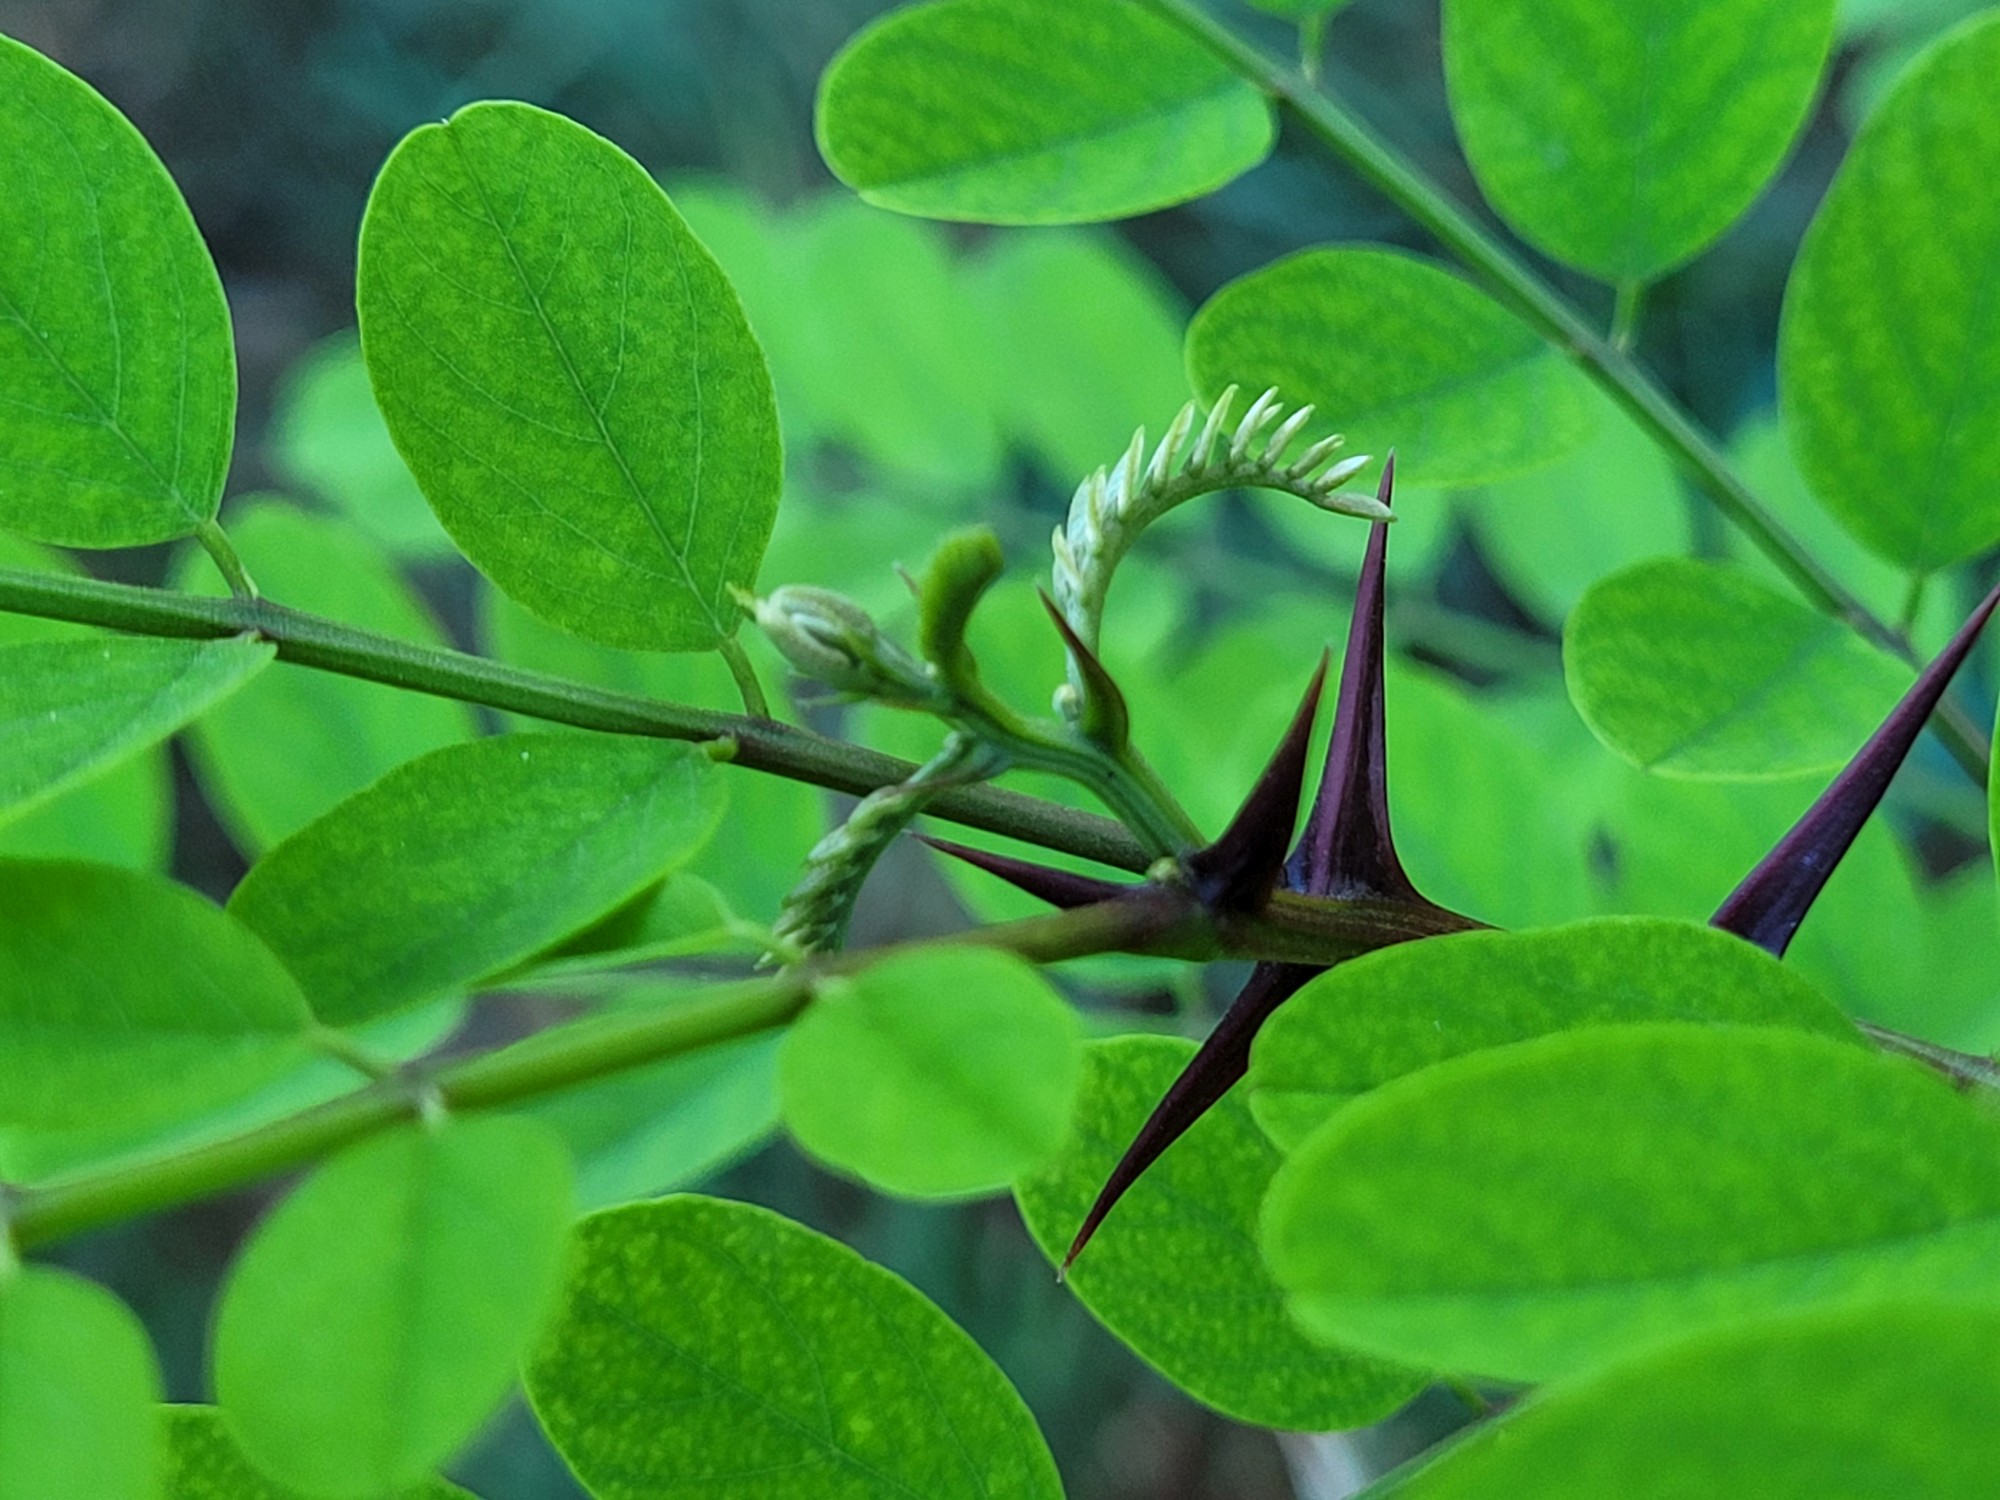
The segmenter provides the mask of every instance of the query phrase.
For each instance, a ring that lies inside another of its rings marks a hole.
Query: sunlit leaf
[[[1415,1394],[1427,1377],[1410,1370],[1341,1353],[1308,1339],[1293,1324],[1256,1248],[1257,1215],[1280,1155],[1258,1132],[1239,1091],[1207,1111],[1127,1192],[1068,1274],[1069,1285],[1094,1315],[1161,1373],[1204,1403],[1251,1424],[1298,1430],[1355,1427],[1378,1419]],[[1196,1049],[1178,1038],[1126,1036],[1091,1044],[1072,1134],[1058,1159],[1015,1185],[1023,1217],[1050,1260],[1059,1260],[1120,1153]]]
[[[1273,1015],[1254,1043],[1248,1086],[1256,1119],[1283,1146],[1290,1149],[1345,1101],[1416,1070],[1473,1051],[1581,1027],[1664,1020],[1794,1026],[1835,1036],[1855,1036],[1839,1010],[1793,970],[1739,939],[1692,923],[1620,916],[1523,933],[1474,932],[1379,950],[1330,970],[1312,981]]]
[[[445,995],[520,962],[607,913],[701,848],[721,817],[724,793],[712,763],[697,749],[680,743],[604,736],[514,734],[450,746],[401,766],[277,846],[254,866],[231,897],[230,910],[267,941],[299,979],[319,1018],[347,1026]]]
[[[302,1057],[309,1017],[298,987],[270,952],[242,925],[192,891],[157,877],[82,863],[0,860],[0,1111],[0,1123],[41,1128],[135,1125],[198,1110],[250,1092]]]
[[[1799,1030],[1653,1023],[1574,1030],[1462,1056],[1395,1080],[1348,1104],[1302,1142],[1278,1173],[1265,1208],[1263,1248],[1303,1327],[1343,1345],[1481,1375],[1533,1381],[1569,1373],[1675,1334],[1787,1307],[1881,1298],[1908,1288],[2000,1304],[2000,1121],[1915,1064]]]
[[[0,1494],[38,1500],[159,1500],[156,1407],[161,1382],[144,1329],[127,1307],[96,1285],[62,1271],[33,1267],[0,1274]]]
[[[1276,133],[1269,105],[1220,60],[1167,21],[1128,0],[935,0],[894,12],[858,34],[828,67],[821,84],[816,121],[821,151],[836,175],[872,202],[910,214],[993,223],[1064,223],[1125,217],[1203,195],[1260,162]]]
[[[678,1197],[594,1214],[579,1225],[561,1311],[528,1364],[526,1382],[536,1415],[578,1476],[600,1500],[666,1500],[696,1486],[715,1495],[840,1496],[845,1500],[994,1500],[1060,1500],[1062,1488],[1048,1450],[1018,1395],[978,1346],[908,1284],[831,1240],[760,1208],[698,1197]]]
[[[572,1200],[569,1162],[554,1135],[532,1122],[502,1117],[407,1126],[351,1148],[324,1165],[258,1227],[232,1270],[219,1306],[214,1341],[215,1389],[232,1430],[257,1469],[315,1495],[369,1500],[418,1482],[455,1451],[500,1404],[557,1291]]]
[[[949,1197],[997,1190],[1052,1158],[1069,1127],[1082,1069],[1082,1033],[1074,1012],[1034,970],[1015,957],[992,949],[945,949],[890,959],[851,977],[823,981],[812,1005],[787,1036],[779,1064],[785,1122],[807,1151],[885,1190],[920,1197]]]
[[[1365,1492],[1369,1500],[1591,1500],[1614,1495],[1623,1500],[1824,1500],[1833,1496],[1923,1497],[1927,1500],[1984,1500],[1992,1488],[1995,1428],[2000,1419],[2000,1319],[1991,1308],[1922,1301],[1924,1289],[1912,1286],[1909,1302],[1746,1322],[1550,1387],[1495,1422],[1480,1426],[1431,1460],[1398,1472]]]
[[[1909,569],[1925,572],[1961,560],[2000,540],[2000,306],[1989,292],[2000,271],[2000,197],[1990,190],[2000,166],[2000,113],[1992,108],[1992,81],[2000,72],[2000,17],[1989,13],[1952,32],[1907,71],[1858,136],[1808,232],[1788,284],[1778,350],[1780,399],[1795,454],[1810,485],[1841,523],[1880,555]]]
[[[1378,458],[1395,448],[1399,477],[1425,487],[1479,483],[1533,470],[1573,451],[1590,436],[1594,406],[1584,377],[1525,325],[1484,293],[1441,267],[1401,252],[1366,247],[1306,250],[1228,283],[1197,312],[1188,332],[1187,361],[1198,394],[1212,402],[1231,382],[1251,392],[1275,386],[1289,404],[1314,404],[1318,413],[1300,441],[1343,432],[1349,450]]]
[[[363,223],[357,295],[364,352],[377,399],[398,446],[446,528],[489,577],[547,620],[609,645],[668,650],[706,648],[733,633],[740,614],[726,590],[751,584],[774,518],[781,479],[776,415],[765,363],[728,281],[645,171],[615,146],[568,120],[521,103],[478,103],[406,137],[378,177]]]
[[[0,821],[37,807],[165,739],[267,666],[276,655],[272,644],[249,636],[206,641],[109,636],[0,647]]]
[[[1908,669],[1862,642],[1847,626],[1739,572],[1687,559],[1659,559],[1634,566],[1600,582],[1585,595],[1565,626],[1564,657],[1569,690],[1582,718],[1608,747],[1646,770],[1669,776],[1730,779],[1776,778],[1838,768],[1851,756],[1909,685]]]
[[[1833,34],[1834,0],[1449,0],[1444,9],[1444,53],[1452,112],[1474,174],[1499,213],[1537,248],[1610,282],[1648,282],[1702,250],[1740,216],[1776,171],[1808,114]]]
[[[0,219],[0,389],[6,392],[6,422],[0,429],[0,526],[44,541],[91,547],[128,546],[186,535],[216,514],[234,436],[236,374],[229,316],[217,272],[183,199],[158,158],[128,121],[83,81],[18,42],[0,38],[0,198],[9,208]]]
[[[163,1500],[310,1500],[301,1491],[279,1485],[259,1472],[244,1455],[217,1409],[209,1407],[177,1405],[165,1407],[162,1417],[166,1437]],[[441,1479],[431,1479],[401,1490],[386,1500],[473,1500],[466,1491]]]

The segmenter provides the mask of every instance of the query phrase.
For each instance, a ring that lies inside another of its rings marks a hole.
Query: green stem
[[[348,1034],[331,1027],[319,1026],[311,1034],[311,1043],[322,1055],[339,1062],[371,1081],[383,1082],[394,1078],[401,1068],[395,1060],[376,1054]]]
[[[1501,242],[1347,108],[1294,71],[1246,42],[1190,0],[1138,0],[1181,29],[1294,114],[1313,134],[1426,230],[1544,339],[1575,360],[1694,481],[1730,521],[1770,558],[1810,603],[1913,666],[1918,662],[1911,643],[1848,590],[1750,490],[1709,437],[1640,367],[1605,338]],[[1970,776],[1984,784],[1989,752],[1985,736],[1960,707],[1946,703],[1932,719],[1932,728]]]
[[[860,796],[905,780],[916,765],[780,722],[616,693],[456,651],[412,645],[259,599],[202,597],[143,587],[0,568],[0,610],[138,633],[185,638],[219,638],[251,631],[277,645],[279,659],[398,687],[598,731],[695,741],[734,740],[734,764]],[[948,791],[926,810],[934,815],[1131,871],[1146,870],[1153,855],[1113,821],[986,785]]]
[[[1315,12],[1299,22],[1300,54],[1300,68],[1302,75],[1308,82],[1317,84],[1320,78],[1327,18],[1326,12]]]
[[[213,518],[199,523],[194,533],[197,540],[214,562],[235,598],[245,600],[256,600],[260,594],[235,548],[220,525]]]
[[[25,1250],[119,1221],[218,1194],[315,1162],[380,1130],[423,1117],[427,1099],[455,1113],[501,1108],[670,1057],[785,1025],[808,1004],[815,981],[830,974],[854,971],[891,953],[938,945],[932,940],[805,965],[768,978],[725,986],[671,1009],[588,1017],[485,1055],[445,1066],[424,1080],[392,1078],[217,1143],[169,1157],[14,1193],[8,1217],[15,1245]],[[1002,948],[1043,963],[1193,934],[1203,924],[1183,903],[1118,902],[981,930],[956,941]]]
[[[1913,572],[1910,577],[1901,609],[1900,624],[1904,633],[1908,634],[1913,628],[1923,603],[1930,574],[1923,572]]]
[[[733,635],[723,638],[718,648],[734,679],[747,713],[755,718],[768,720],[772,717],[767,699],[753,664],[739,638]]]
[[[1635,280],[1627,280],[1618,285],[1609,336],[1612,348],[1622,355],[1629,353],[1635,342],[1646,290],[1645,283]]]

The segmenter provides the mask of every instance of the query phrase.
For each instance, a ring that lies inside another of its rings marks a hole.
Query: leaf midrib
[[[574,396],[596,430],[601,446],[612,459],[633,501],[654,532],[663,552],[675,565],[692,600],[719,637],[728,634],[711,601],[692,575],[686,550],[676,546],[597,405],[591,401],[571,353],[550,316],[542,295],[531,281],[512,238],[499,219],[485,185],[453,124],[441,128],[452,145],[466,178],[477,194],[483,215],[501,245],[517,281],[560,364]],[[688,299],[689,315],[695,324],[694,355],[689,362],[694,381],[695,462],[690,484],[688,527],[690,539],[699,513],[703,423],[699,357],[699,311],[692,296],[681,245],[674,244],[675,260]],[[621,201],[629,236],[631,208]],[[625,257],[625,276],[630,277],[630,256]],[[621,308],[620,336],[623,340],[625,324]]]

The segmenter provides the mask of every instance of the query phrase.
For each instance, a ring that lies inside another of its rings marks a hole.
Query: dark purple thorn
[[[1329,661],[1323,652],[1305,695],[1283,739],[1227,829],[1217,840],[1187,856],[1184,862],[1195,896],[1211,911],[1226,913],[1254,912],[1266,902],[1281,877],[1299,807],[1307,752]]]
[[[1109,1212],[1139,1177],[1246,1073],[1252,1042],[1268,1015],[1322,969],[1308,965],[1260,962],[1231,1006],[1149,1116],[1108,1177],[1062,1261],[1058,1275],[1064,1276]]]
[[[1874,809],[2000,600],[1999,586],[1981,603],[1852,760],[1790,830],[1720,906],[1709,924],[1741,937],[1781,958],[1812,904]]]
[[[1384,686],[1384,586],[1388,524],[1373,523],[1357,587],[1325,768],[1308,820],[1286,872],[1292,890],[1312,895],[1422,900],[1401,865],[1393,845],[1387,795]],[[1377,496],[1386,505],[1392,501],[1395,456],[1392,451],[1385,464]]]
[[[1129,740],[1129,711],[1122,692],[1103,663],[1075,631],[1058,606],[1044,590],[1037,589],[1038,596],[1061,636],[1083,683],[1083,715],[1078,725],[1091,739],[1115,752],[1123,749]]]
[[[1035,864],[1031,862],[920,834],[915,836],[927,846],[977,867],[1060,909],[1072,909],[1123,896],[1140,887],[1116,883]]]

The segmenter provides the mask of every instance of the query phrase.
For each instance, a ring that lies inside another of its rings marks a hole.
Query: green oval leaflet
[[[1589,438],[1594,407],[1584,378],[1503,307],[1454,273],[1401,251],[1336,246],[1299,252],[1227,284],[1198,310],[1187,332],[1187,366],[1198,395],[1211,402],[1231,383],[1253,393],[1273,386],[1290,405],[1314,404],[1317,412],[1300,443],[1341,432],[1350,451],[1381,457],[1394,447],[1399,477],[1421,487],[1473,484],[1524,473],[1562,458]]]
[[[229,315],[216,269],[181,195],[156,155],[127,120],[82,80],[17,41],[0,38],[0,162],[0,198],[11,206],[0,223],[0,386],[9,396],[7,423],[0,430],[0,525],[40,541],[96,548],[145,544],[189,534],[214,519],[231,453],[236,403],[236,372]]]
[[[1126,0],[935,0],[884,16],[851,40],[822,76],[816,118],[819,148],[835,175],[871,202],[909,214],[991,223],[1048,224],[1122,218],[1211,192],[1264,159],[1276,133],[1270,106],[1253,89],[1171,24]]]
[[[1613,283],[1649,283],[1703,250],[1743,213],[1778,168],[1808,115],[1833,35],[1834,0],[1449,0],[1444,9],[1444,54],[1452,113],[1474,173],[1499,214],[1538,249]]]
[[[1908,1288],[2000,1306],[1992,1265],[2000,1229],[2000,1121],[1913,1063],[1793,1029],[1655,1023],[1561,1032],[1448,1060],[1382,1086],[1342,1108],[1300,1144],[1277,1174],[1263,1212],[1263,1249],[1301,1324],[1316,1335],[1389,1357],[1511,1380],[1551,1379],[1697,1329],[1791,1308],[1878,1300]]]
[[[765,362],[725,276],[643,169],[620,149],[571,121],[521,103],[478,103],[408,136],[383,166],[363,219],[357,287],[362,346],[377,399],[399,449],[452,538],[500,586],[553,624],[607,644],[660,651],[714,648],[734,633],[740,614],[727,589],[752,583],[776,513],[781,475],[776,412]]]
[[[251,636],[195,641],[116,636],[39,642],[0,647],[0,822],[36,808],[164,740],[244,684],[274,660],[275,647]]]
[[[136,1316],[108,1292],[68,1272],[36,1267],[0,1270],[0,1494],[47,1500],[162,1500],[157,1472],[159,1376],[146,1335]]]
[[[249,1093],[304,1057],[310,1018],[296,982],[247,928],[191,890],[154,876],[80,862],[0,860],[0,1081],[0,1124],[54,1130],[82,1126],[137,1126],[200,1110]]]
[[[1369,1500],[1587,1500],[1663,1500],[1692,1494],[1762,1500],[1821,1500],[1829,1495],[1922,1496],[1926,1500],[1981,1500],[1991,1492],[1994,1426],[2000,1417],[2000,1318],[1991,1308],[1922,1301],[1914,1287],[1907,1302],[1747,1322],[1548,1387],[1502,1418],[1364,1492]]]
[[[1042,1436],[1012,1386],[974,1342],[910,1285],[839,1244],[760,1207],[682,1195],[593,1214],[578,1225],[560,1310],[526,1367],[527,1392],[542,1426],[581,1480],[599,1500],[665,1500],[697,1482],[714,1493],[768,1494],[773,1472],[787,1472],[800,1493],[880,1500],[919,1494],[939,1500],[1061,1500],[1062,1487]]]
[[[1847,627],[1733,569],[1684,558],[1661,558],[1635,565],[1601,580],[1588,590],[1564,627],[1564,665],[1570,693],[1581,717],[1608,748],[1653,774],[1702,779],[1777,779],[1844,765],[1909,685],[1909,669],[1863,642]]]
[[[310,1500],[299,1491],[280,1485],[259,1472],[244,1455],[216,1407],[169,1404],[160,1414],[165,1431],[164,1491],[160,1500]],[[467,1491],[440,1479],[431,1479],[399,1491],[389,1500],[474,1500]]]
[[[420,1482],[493,1414],[514,1381],[516,1366],[539,1332],[561,1279],[565,1233],[573,1210],[571,1168],[560,1143],[545,1127],[520,1119],[493,1117],[406,1126],[346,1150],[325,1164],[257,1227],[223,1289],[213,1340],[214,1386],[231,1429],[256,1468],[314,1495],[368,1500]]]
[[[259,934],[297,976],[321,1021],[350,1026],[449,994],[521,962],[601,917],[694,854],[718,825],[726,793],[712,764],[697,748],[678,743],[578,734],[510,734],[449,746],[399,767],[275,847],[252,868],[231,896],[230,912]]]
[[[785,1123],[808,1152],[884,1191],[922,1198],[963,1196],[1002,1190],[1018,1175],[1039,1168],[1060,1148],[1074,1105],[1082,1067],[1082,1033],[1076,1014],[1035,970],[1014,956],[989,950],[944,950],[890,958],[850,978],[827,980],[787,1037],[780,1054],[779,1079]]]
[[[1858,135],[1806,236],[1787,285],[1778,348],[1779,395],[1793,451],[1811,488],[1843,525],[1878,554],[1912,572],[1927,572],[1964,559],[2000,539],[2000,309],[1986,291],[2000,270],[2000,204],[1988,189],[2000,167],[2000,119],[1991,108],[1991,81],[2000,67],[2000,18],[1987,13],[1952,31],[1906,71]]]
[[[1424,1067],[1480,1050],[1583,1027],[1661,1020],[1787,1026],[1859,1041],[1842,1012],[1792,969],[1728,934],[1690,923],[1647,917],[1607,917],[1535,931],[1465,933],[1384,949],[1338,966],[1308,983],[1273,1015],[1254,1041],[1247,1085],[1255,1118],[1281,1147],[1290,1150],[1348,1100]]]
[[[1127,1193],[1070,1272],[1067,1283],[1094,1316],[1177,1387],[1239,1421],[1295,1431],[1355,1427],[1383,1418],[1428,1383],[1423,1373],[1325,1347],[1298,1331],[1256,1248],[1257,1212],[1281,1156],[1257,1131],[1239,1089],[1205,1113]],[[1101,1185],[1146,1116],[1193,1054],[1194,1045],[1177,1037],[1132,1035],[1091,1043],[1074,1124],[1061,1156],[1014,1185],[1022,1216],[1045,1254],[1058,1262]]]

